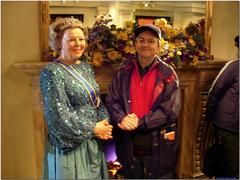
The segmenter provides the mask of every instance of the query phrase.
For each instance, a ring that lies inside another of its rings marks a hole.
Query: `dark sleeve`
[[[121,82],[119,82],[121,78],[119,78],[120,74],[121,73],[117,73],[113,78],[112,83],[109,88],[106,97],[106,105],[111,118],[111,123],[115,126],[120,122],[125,115],[125,112],[123,108],[124,107],[122,103],[123,103],[123,101],[121,95],[121,90],[120,85],[121,87]]]
[[[159,104],[155,105],[156,107],[148,114],[147,114],[138,120],[140,124],[137,130],[148,130],[153,128],[157,128],[162,126],[169,125],[176,122],[177,119],[180,111],[181,105],[181,93],[178,83],[179,85],[178,79],[176,73],[175,75],[175,79],[172,83],[168,84],[165,83],[165,89],[163,93],[165,93],[163,95],[164,97],[162,101],[158,100],[157,99],[157,104],[159,101]]]
[[[226,64],[221,70],[218,74],[213,83],[209,91],[206,108],[206,118],[209,120],[211,120],[216,109],[218,103],[222,98],[231,85],[233,81],[232,65],[230,64]]]

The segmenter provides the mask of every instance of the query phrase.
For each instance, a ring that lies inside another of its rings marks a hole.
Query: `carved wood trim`
[[[206,46],[208,49],[209,56],[212,53],[210,53],[211,51],[211,39],[212,23],[212,6],[213,2],[211,1],[206,1],[206,7],[205,22],[205,34]]]
[[[206,91],[201,91],[200,94],[200,110],[201,112],[199,124],[196,137],[195,149],[194,156],[194,177],[205,176],[202,172],[201,170],[202,162],[202,154],[203,140],[206,128],[205,117],[206,105],[208,93],[207,89]]]
[[[196,110],[197,96],[198,92],[196,92],[196,80],[198,76],[197,75],[198,72],[193,72],[189,74],[185,72],[180,72],[176,71],[179,76],[180,82],[180,87],[182,95],[182,107],[179,115],[178,122],[178,128],[180,136],[180,142],[179,157],[177,167],[177,177],[181,179],[194,177],[194,173],[193,169],[194,165],[194,157],[195,143],[195,139],[192,137],[195,137],[196,132],[197,128],[196,122],[198,121],[199,117],[197,117],[195,108]],[[189,77],[191,76],[188,80],[184,78]],[[181,81],[181,79],[185,79],[185,80]]]
[[[41,12],[40,21],[40,39],[41,55],[42,61],[47,61],[48,59],[43,54],[49,50],[48,39],[48,29],[50,21],[49,8],[49,2],[47,1],[43,1],[41,2],[40,3],[40,14]]]
[[[37,75],[33,76],[32,75],[32,80],[31,84],[32,88],[32,104],[33,112],[34,126],[35,152],[37,168],[37,177],[40,178],[42,177],[42,168],[44,156],[46,136],[47,134],[47,127],[44,119],[44,115],[42,97],[40,92],[39,83],[39,76]]]

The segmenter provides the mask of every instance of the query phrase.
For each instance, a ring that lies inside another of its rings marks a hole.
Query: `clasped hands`
[[[96,123],[96,125],[94,129],[94,133],[97,138],[104,140],[112,139],[113,138],[112,136],[112,132],[113,126],[110,124],[109,123],[107,119],[105,119],[101,121]]]
[[[136,114],[132,113],[133,114],[129,114],[124,117],[121,121],[122,122],[118,123],[118,127],[122,129],[122,130],[129,131],[135,130],[138,126],[138,116],[137,118]]]
[[[97,138],[104,140],[112,139],[112,132],[113,126],[110,124],[109,123],[107,119],[105,119],[97,123],[96,124],[94,131],[94,135],[95,134]],[[122,119],[120,123],[118,123],[118,127],[122,129],[122,130],[129,131],[135,130],[138,126],[138,116],[137,118],[136,114],[132,113],[127,115]]]

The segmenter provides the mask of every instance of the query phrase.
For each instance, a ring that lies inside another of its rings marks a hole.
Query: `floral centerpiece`
[[[135,55],[134,40],[134,31],[137,25],[134,21],[125,21],[124,27],[118,28],[113,23],[113,21],[110,15],[99,15],[96,20],[96,21],[92,27],[88,29],[88,47],[85,55],[87,58],[89,63],[96,67],[107,66],[113,64],[119,64],[124,62],[131,58]],[[196,66],[199,61],[205,61],[209,59],[214,59],[209,54],[205,44],[204,34],[205,26],[205,20],[201,19],[196,23],[189,23],[188,27],[182,28],[174,28],[168,23],[166,19],[162,18],[155,20],[154,25],[160,28],[162,32],[161,47],[160,45],[159,55],[163,61],[175,67],[179,65],[185,65]],[[45,57],[50,60],[55,58],[59,55],[55,52],[50,50],[44,53]]]
[[[132,21],[126,21],[123,28],[117,28],[112,22],[111,16],[104,15],[100,15],[97,19],[93,27],[89,29],[89,38],[88,53],[89,61],[92,65],[96,67],[105,66],[115,63],[121,63],[134,56],[135,52],[133,44],[134,39],[134,30],[138,25]],[[174,28],[168,23],[166,19],[163,18],[155,20],[154,24],[160,28],[162,32],[161,46],[159,56],[166,62],[174,67],[181,65],[187,65],[196,66],[199,61],[204,61],[213,58],[208,55],[208,51],[205,45],[204,32],[204,28],[205,23],[204,19],[200,19],[197,23],[189,23],[189,25],[183,29]]]
[[[161,47],[160,52],[160,57],[169,64],[176,66],[180,64],[184,65],[188,65],[195,66],[197,65],[199,61],[205,61],[214,57],[208,55],[208,50],[205,44],[204,33],[205,35],[205,20],[201,19],[196,23],[189,23],[189,25],[183,29],[174,28],[163,18],[156,20],[155,21],[155,25],[159,27],[162,31]]]
[[[92,28],[89,29],[88,44],[88,53],[89,61],[94,67],[106,66],[110,64],[116,63],[120,63],[124,62],[128,59],[133,57],[135,53],[135,50],[133,46],[133,31],[135,24],[131,21],[125,22],[125,26],[117,29],[116,25],[112,24],[112,20],[110,14],[109,16],[105,15],[100,15],[97,19]]]

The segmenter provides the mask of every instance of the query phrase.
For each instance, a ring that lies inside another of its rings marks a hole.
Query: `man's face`
[[[140,59],[143,58],[147,59],[145,58],[153,59],[154,56],[159,52],[159,48],[160,44],[159,45],[159,40],[152,32],[148,31],[142,31],[144,32],[140,33],[136,39],[135,46],[136,50],[138,54],[138,58]]]

